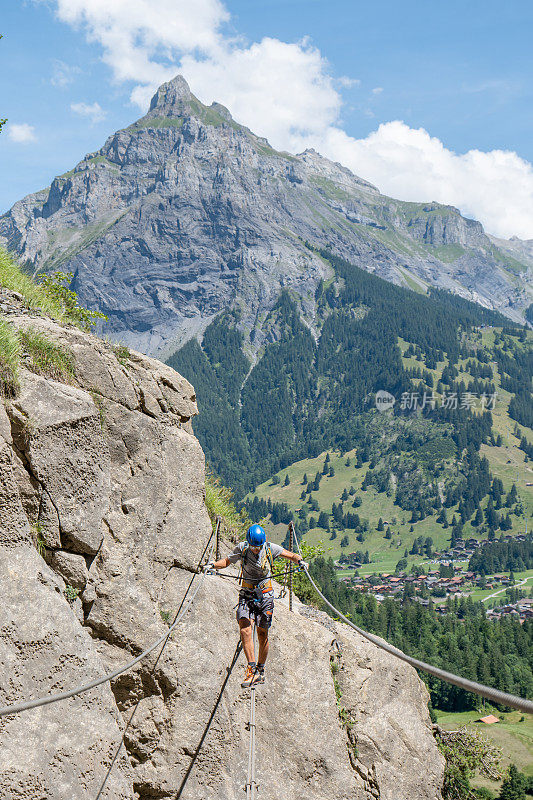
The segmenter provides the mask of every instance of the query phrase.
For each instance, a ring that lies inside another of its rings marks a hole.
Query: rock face
[[[15,307],[8,319],[19,328],[33,327],[72,353],[73,376],[69,385],[23,370],[19,397],[0,405],[0,574],[3,598],[0,643],[0,705],[65,690],[124,664],[166,632],[196,571],[212,528],[204,504],[204,456],[189,426],[196,409],[193,387],[167,366],[137,353],[120,351],[90,335]],[[236,800],[241,797],[247,768],[249,696],[240,686],[244,658],[236,659],[235,584],[207,575],[193,605],[159,657],[157,651],[111,683],[71,699],[0,720],[0,796],[14,800],[147,800],[168,798],[190,800]],[[427,708],[427,694],[416,673],[326,616],[298,604],[292,614],[281,601],[277,605],[266,684],[257,697],[257,778],[264,794],[289,800],[439,800],[444,765],[434,743]],[[333,674],[351,722],[346,729],[340,721]]]
[[[158,90],[145,117],[111,136],[99,151],[87,155],[75,168],[54,180],[51,187],[24,198],[0,219],[0,238],[37,271],[58,268],[74,272],[73,287],[85,305],[103,310],[108,316],[107,333],[143,351],[168,356],[191,336],[200,335],[215,314],[230,307],[241,310],[241,326],[247,336],[273,306],[284,287],[300,299],[303,316],[313,321],[315,291],[320,278],[329,277],[328,266],[304,244],[327,248],[383,278],[424,291],[430,285],[446,288],[518,319],[531,301],[530,261],[490,240],[478,222],[462,217],[456,209],[434,203],[404,203],[387,197],[345,168],[309,150],[297,156],[275,151],[267,142],[233,120],[228,110],[216,102],[207,108],[194,97],[180,76]],[[260,346],[261,339],[250,338],[252,351]]]

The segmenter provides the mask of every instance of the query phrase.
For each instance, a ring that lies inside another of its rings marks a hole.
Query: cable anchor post
[[[293,573],[292,568],[289,572],[289,611],[292,612],[293,588]],[[292,520],[289,525],[289,549],[292,553],[294,544],[294,526]]]
[[[216,539],[215,552],[215,559],[217,562],[220,558],[220,540],[221,518],[217,516],[216,520],[216,524],[215,535]]]

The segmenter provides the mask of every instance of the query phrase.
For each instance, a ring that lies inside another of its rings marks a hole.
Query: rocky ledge
[[[19,329],[34,328],[71,355],[72,373],[60,381],[22,369],[18,396],[0,403],[0,576],[3,600],[0,633],[0,705],[62,691],[94,678],[130,660],[165,632],[196,569],[212,527],[205,507],[204,456],[189,424],[197,410],[193,387],[170,368],[140,354],[115,347],[81,331],[24,311],[14,295],[3,292],[0,301],[11,322]],[[235,800],[242,797],[247,765],[249,697],[240,687],[242,656],[228,673],[238,640],[233,615],[236,593],[233,582],[208,576],[189,612],[157,661],[157,652],[111,683],[66,701],[0,719],[0,796],[14,800],[141,800],[169,798]],[[258,780],[263,794],[288,800],[340,800],[374,798],[385,800],[439,800],[444,761],[435,747],[427,707],[427,692],[415,672],[327,617],[298,605],[293,614],[279,601],[272,633],[268,680],[256,699]]]

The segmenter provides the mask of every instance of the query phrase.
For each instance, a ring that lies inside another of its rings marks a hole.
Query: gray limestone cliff
[[[22,369],[18,395],[0,402],[0,575],[2,594],[0,629],[0,705],[63,691],[121,666],[165,633],[196,570],[212,527],[205,507],[204,456],[189,424],[196,409],[193,387],[168,366],[23,309],[16,295],[0,289],[0,309],[17,329],[34,328],[70,353],[74,370],[67,383]],[[249,695],[240,688],[242,656],[228,674],[237,643],[234,582],[208,575],[194,602],[157,661],[157,651],[111,683],[68,700],[0,719],[0,796],[12,800],[175,800],[236,800],[242,796],[247,764]],[[292,614],[281,601],[276,604],[267,681],[257,700],[257,764],[261,795],[290,800],[439,800],[444,763],[435,745],[427,708],[427,691],[415,672],[325,615],[298,604]],[[135,716],[125,732],[125,725],[135,708]],[[124,747],[112,762],[123,737]]]
[[[488,238],[479,222],[463,217],[455,208],[434,203],[410,203],[390,199],[344,167],[308,150],[296,156],[274,150],[269,143],[233,120],[228,110],[217,103],[206,107],[195,98],[180,76],[159,88],[146,115],[128,127],[111,135],[99,151],[87,155],[74,169],[54,179],[50,187],[20,200],[0,220],[0,239],[35,271],[61,269],[74,272],[73,287],[84,305],[102,310],[108,317],[107,334],[145,352],[167,356],[193,335],[200,335],[216,314],[230,307],[238,308],[246,337],[264,318],[285,287],[300,301],[303,317],[313,324],[315,291],[320,279],[330,277],[330,267],[304,244],[327,248],[355,264],[386,279],[423,292],[430,286],[443,287],[521,321],[524,308],[532,302],[531,261],[522,249]],[[261,336],[249,345],[253,351],[260,345]]]

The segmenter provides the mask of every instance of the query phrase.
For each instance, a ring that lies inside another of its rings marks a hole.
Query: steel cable
[[[251,689],[250,704],[250,718],[247,727],[250,733],[247,780],[245,788],[247,800],[255,800],[257,795],[258,785],[255,779],[255,758],[256,754],[255,747],[255,735],[256,731],[255,712],[255,688],[252,683]],[[254,624],[253,634],[254,652],[256,643],[256,627]]]
[[[188,600],[182,606],[170,628],[149,647],[136,657],[121,667],[97,679],[67,691],[7,706],[0,708],[0,718],[6,716],[17,714],[23,711],[57,702],[88,691],[112,680],[130,669],[150,654],[161,644],[166,641],[191,606],[203,583],[207,573],[202,573],[199,582]],[[200,564],[211,542],[212,542],[207,560],[209,561],[214,547],[213,534],[212,532],[200,560]]]

